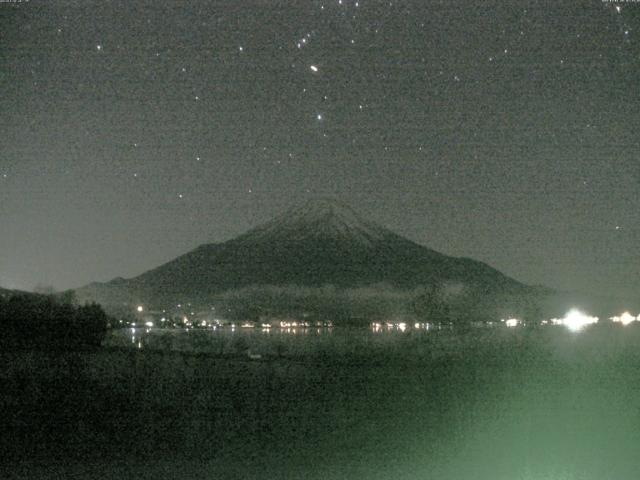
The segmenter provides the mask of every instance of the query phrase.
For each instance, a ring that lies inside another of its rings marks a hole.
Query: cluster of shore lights
[[[548,321],[553,325],[565,325],[569,330],[578,331],[587,326],[598,322],[599,318],[594,316],[590,316],[576,309],[572,309],[561,319],[554,318]]]
[[[623,312],[620,316],[616,316],[610,317],[611,322],[620,323],[625,326],[635,321],[640,321],[640,313],[638,316],[634,316],[628,312]]]
[[[383,331],[396,330],[403,332],[408,330],[412,324],[414,330],[428,330],[432,329],[435,325],[429,323],[423,322],[418,322],[411,324],[404,322],[373,322],[371,324],[371,328],[374,333],[378,333]]]
[[[563,325],[572,331],[578,331],[587,326],[597,323],[600,319],[597,317],[588,315],[576,309],[572,309],[562,318],[553,318],[548,320],[544,320],[540,323],[543,325]],[[513,328],[523,324],[522,320],[515,318],[501,319],[501,321],[506,327]],[[625,317],[625,322],[627,318]]]
[[[511,318],[507,319],[502,319],[501,322],[502,322],[508,327],[512,328],[517,326],[522,323],[521,320],[514,318]]]

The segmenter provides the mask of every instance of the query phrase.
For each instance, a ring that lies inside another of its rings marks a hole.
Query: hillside
[[[131,279],[119,278],[107,283],[93,283],[77,291],[79,300],[95,300],[103,304],[144,303],[160,307],[189,302],[206,305],[223,292],[261,285],[277,286],[318,287],[329,285],[339,289],[355,289],[375,285],[406,291],[420,287],[456,286],[488,296],[526,293],[530,288],[483,263],[470,259],[447,256],[402,237],[389,230],[363,218],[348,206],[332,200],[321,199],[309,202],[300,207],[292,209],[270,221],[224,243],[203,245],[165,264]]]

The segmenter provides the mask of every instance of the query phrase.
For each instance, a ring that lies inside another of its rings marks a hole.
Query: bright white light
[[[624,312],[623,314],[619,316],[615,316],[610,318],[613,322],[620,323],[625,326],[637,320],[636,317],[635,317],[628,312]],[[640,315],[637,317],[640,318]]]
[[[318,72],[318,68],[314,65],[311,65],[310,68],[313,72]]]
[[[506,326],[512,328],[518,326],[520,322],[518,319],[514,318],[510,318],[510,319],[503,320]]]
[[[149,321],[144,324],[148,327],[153,327],[154,325],[155,324],[151,321]]]
[[[577,331],[590,324],[594,324],[598,322],[598,317],[592,317],[585,314],[577,310],[573,309],[566,314],[562,322],[566,327],[573,331]]]
[[[407,327],[406,323],[402,322],[398,324],[398,327],[401,332],[403,332],[405,331]]]
[[[143,312],[143,306],[137,306],[137,311],[139,312]]]

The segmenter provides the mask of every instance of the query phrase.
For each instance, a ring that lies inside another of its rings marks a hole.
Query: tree
[[[3,331],[0,341],[5,348],[74,349],[100,345],[106,334],[108,321],[108,317],[100,306],[96,304],[80,306],[75,306],[70,303],[61,302],[58,297],[33,294],[17,294],[0,300],[0,320]]]

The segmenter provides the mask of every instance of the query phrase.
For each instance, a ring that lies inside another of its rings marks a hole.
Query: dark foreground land
[[[630,327],[593,327],[577,334],[560,327],[535,331],[505,330],[408,336],[387,351],[363,348],[259,361],[172,352],[105,350],[70,353],[17,352],[0,354],[0,478],[62,478],[305,479],[524,479],[640,479],[640,329]]]

